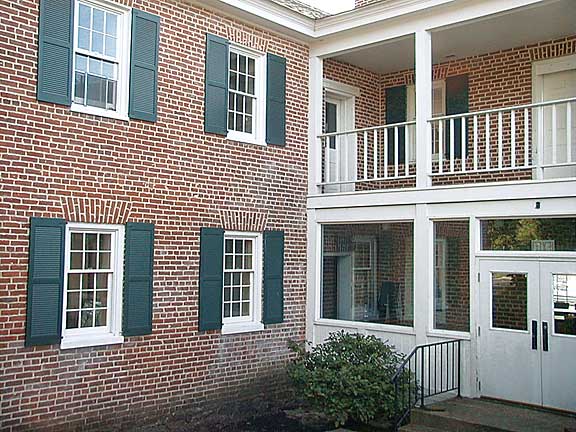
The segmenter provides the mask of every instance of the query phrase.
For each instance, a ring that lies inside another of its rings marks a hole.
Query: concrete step
[[[552,412],[528,408],[522,406],[479,399],[454,399],[431,405],[429,409],[416,409],[412,413],[410,426],[423,426],[435,428],[441,431],[464,432],[564,432],[576,427],[576,417],[557,414]]]
[[[409,425],[403,426],[398,430],[401,432],[445,432],[448,430],[444,429],[440,429],[433,427],[426,426],[422,425],[410,424]]]

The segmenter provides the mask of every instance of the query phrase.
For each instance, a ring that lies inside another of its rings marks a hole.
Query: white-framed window
[[[266,55],[262,53],[232,44],[229,51],[229,73],[228,78],[229,82],[228,111],[228,139],[244,142],[265,145],[265,113]]]
[[[224,236],[223,297],[222,310],[223,322],[222,333],[236,333],[262,330],[264,326],[261,319],[262,315],[262,237],[261,233],[226,232]]]
[[[123,342],[121,330],[122,281],[123,275],[124,245],[124,225],[107,225],[76,223],[69,223],[66,228],[65,251],[65,263],[62,338],[61,349],[110,344]]]
[[[128,104],[130,41],[130,25],[131,18],[130,9],[107,1],[75,0],[74,17],[74,46],[72,88],[72,110],[87,113],[128,120]]]

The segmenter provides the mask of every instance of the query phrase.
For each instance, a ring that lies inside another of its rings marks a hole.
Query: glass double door
[[[480,394],[486,396],[576,412],[576,261],[568,262],[524,260],[501,260],[492,259],[480,261],[480,297],[479,346]]]

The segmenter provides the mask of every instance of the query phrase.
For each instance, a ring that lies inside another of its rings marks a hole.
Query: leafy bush
[[[297,353],[296,359],[289,365],[288,373],[298,392],[314,407],[335,421],[336,427],[345,423],[350,419],[366,423],[378,416],[390,418],[394,415],[394,387],[391,380],[403,358],[393,347],[375,337],[358,334],[351,334],[341,331],[330,334],[325,343],[316,346],[307,351],[302,344],[291,343],[290,348]],[[404,385],[408,381],[403,379]]]

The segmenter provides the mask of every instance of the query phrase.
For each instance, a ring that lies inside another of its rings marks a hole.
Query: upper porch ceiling
[[[502,50],[576,34],[576,0],[558,0],[541,5],[519,9],[505,14],[493,16],[444,29],[435,30],[432,37],[433,53],[433,63],[437,63]],[[414,35],[356,50],[333,57],[336,60],[351,64],[382,74],[414,68]]]

